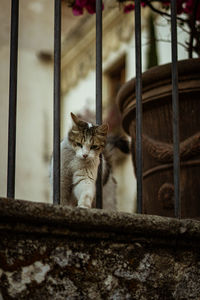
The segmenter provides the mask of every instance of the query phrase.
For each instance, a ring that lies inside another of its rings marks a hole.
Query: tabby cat
[[[86,122],[80,119],[71,112],[71,117],[74,124],[68,134],[61,143],[61,204],[73,207],[78,206],[78,207],[87,208],[95,207],[96,183],[98,167],[100,162],[100,156],[102,160],[103,172],[102,178],[103,186],[103,208],[108,209],[116,209],[116,182],[112,174],[112,165],[111,158],[112,148],[115,147],[113,141],[106,143],[107,138],[108,126],[107,124],[99,125],[94,125],[91,123]],[[52,187],[53,185],[53,162],[51,162],[50,177]],[[121,148],[121,141],[120,144],[119,148]]]

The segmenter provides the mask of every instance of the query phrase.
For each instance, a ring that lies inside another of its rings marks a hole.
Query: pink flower
[[[177,0],[177,14],[180,14],[184,12],[183,8],[183,4],[188,0]]]
[[[76,0],[73,2],[75,2],[72,8],[73,12],[74,15],[77,16],[82,15],[84,11],[85,8],[89,14],[93,14],[96,13],[96,1],[94,0]],[[197,0],[177,0],[177,14],[180,14],[185,13],[189,15],[192,15],[194,11],[195,7],[195,1]],[[135,9],[135,5],[134,0],[133,1],[133,2],[134,3],[125,5],[124,9],[124,13],[128,13],[134,10]],[[200,1],[199,1],[196,12],[195,17],[196,20],[200,20]],[[167,0],[160,0],[163,6],[170,6],[171,1]],[[144,7],[147,5],[147,0],[143,0],[142,2],[141,0],[141,6]],[[104,10],[104,5],[103,8]]]
[[[83,14],[83,10],[85,9],[87,10],[89,14],[94,14],[96,11],[96,1],[94,0],[76,0],[75,3],[72,8],[73,14],[76,16],[81,15]],[[103,8],[105,7],[102,4]]]
[[[196,20],[200,21],[200,4],[199,2],[196,14]]]
[[[146,2],[145,1],[141,1],[141,6],[144,7],[146,6]]]
[[[129,4],[125,6],[124,9],[124,13],[128,13],[134,10],[135,8],[135,4]],[[146,6],[146,2],[144,1],[142,1],[141,4],[142,7],[145,7]]]
[[[75,3],[72,8],[72,11],[74,16],[78,16],[83,14],[83,8]]]
[[[80,6],[85,7],[83,6],[87,5],[88,0],[78,0],[76,1]]]
[[[94,0],[90,0],[89,2],[88,0],[85,6],[86,10],[87,8],[88,13],[93,14],[96,12],[96,1]]]
[[[128,13],[132,11],[133,9],[134,11],[135,5],[133,4],[128,4],[130,5],[126,5],[124,8],[124,13]]]
[[[167,0],[162,2],[162,6],[166,8],[167,7],[168,9],[171,3],[171,2]]]
[[[195,8],[195,1],[193,0],[187,0],[184,8],[183,9],[184,12],[190,15],[192,15],[194,13],[194,15],[196,20],[200,20],[200,3],[198,3],[196,11],[194,12]]]

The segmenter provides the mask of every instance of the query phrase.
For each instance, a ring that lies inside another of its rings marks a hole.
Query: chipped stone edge
[[[181,220],[153,215],[133,214],[93,209],[70,208],[70,207],[57,205],[4,198],[0,198],[0,230],[16,232],[59,235],[87,238],[109,239],[114,238],[118,240],[128,240],[142,239],[166,244],[175,243],[183,243],[190,246],[199,247],[200,243],[200,221],[189,219],[183,219]]]

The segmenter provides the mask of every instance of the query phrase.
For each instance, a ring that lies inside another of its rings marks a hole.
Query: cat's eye
[[[82,148],[82,144],[78,143],[76,143],[77,146],[81,148]]]
[[[93,145],[89,148],[92,150],[98,150],[100,148],[96,145]]]

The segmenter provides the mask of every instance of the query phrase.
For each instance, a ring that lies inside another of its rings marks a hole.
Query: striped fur
[[[109,209],[116,209],[116,199],[115,195],[116,183],[113,177],[110,159],[108,154],[106,154],[106,141],[108,129],[108,125],[104,124],[99,126],[80,120],[78,117],[71,113],[71,117],[73,121],[73,125],[67,136],[61,143],[61,204],[73,207],[77,206],[87,208],[95,207],[96,181],[98,168],[100,160],[100,154],[101,154],[103,165],[103,183],[104,187],[103,190],[104,200],[103,207]],[[51,165],[50,176],[51,184],[53,180],[52,161]]]

